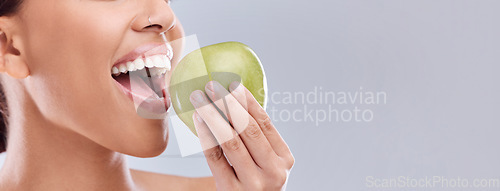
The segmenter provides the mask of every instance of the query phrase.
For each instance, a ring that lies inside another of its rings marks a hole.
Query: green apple
[[[205,86],[208,82],[213,80],[218,82],[228,89],[230,83],[234,81],[238,81],[250,91],[261,106],[265,107],[266,102],[267,88],[266,80],[263,68],[259,59],[253,50],[243,43],[235,42],[225,42],[204,47],[188,54],[181,60],[172,73],[169,90],[173,107],[178,116],[189,128],[195,135],[197,135],[192,118],[194,108],[189,98],[191,93],[196,90],[201,90],[205,92]]]

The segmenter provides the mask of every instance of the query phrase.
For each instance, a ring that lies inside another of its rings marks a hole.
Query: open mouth
[[[158,119],[163,118],[170,105],[169,97],[166,85],[166,75],[171,68],[172,50],[167,44],[153,45],[149,44],[138,48],[125,56],[121,59],[112,67],[111,72],[112,77],[124,93],[132,100],[139,115],[146,118],[153,118]]]

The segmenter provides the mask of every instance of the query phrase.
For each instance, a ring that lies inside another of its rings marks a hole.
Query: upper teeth
[[[153,55],[155,56],[146,57],[144,58],[140,57],[133,61],[130,61],[126,63],[123,63],[117,66],[112,67],[112,74],[114,75],[118,75],[122,73],[125,73],[144,69],[146,66],[149,70],[151,75],[154,76],[162,75],[171,69],[171,63],[169,57],[166,55]]]

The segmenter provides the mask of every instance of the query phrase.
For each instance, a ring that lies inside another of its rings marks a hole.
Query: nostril
[[[144,29],[148,29],[153,28],[160,29],[164,28],[160,25],[158,24],[151,24],[153,25],[149,25],[145,27],[144,28]]]

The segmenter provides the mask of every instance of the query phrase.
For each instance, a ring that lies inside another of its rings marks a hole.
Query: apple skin
[[[231,82],[238,81],[244,85],[252,94],[262,107],[265,107],[267,100],[267,84],[265,74],[261,63],[255,52],[246,45],[239,42],[223,42],[201,48],[190,53],[181,60],[172,73],[169,89],[173,108],[179,117],[197,137],[192,116],[194,112],[194,107],[190,101],[190,94],[196,90],[201,90],[205,93],[205,86],[208,82],[213,80],[218,82],[227,89]]]

